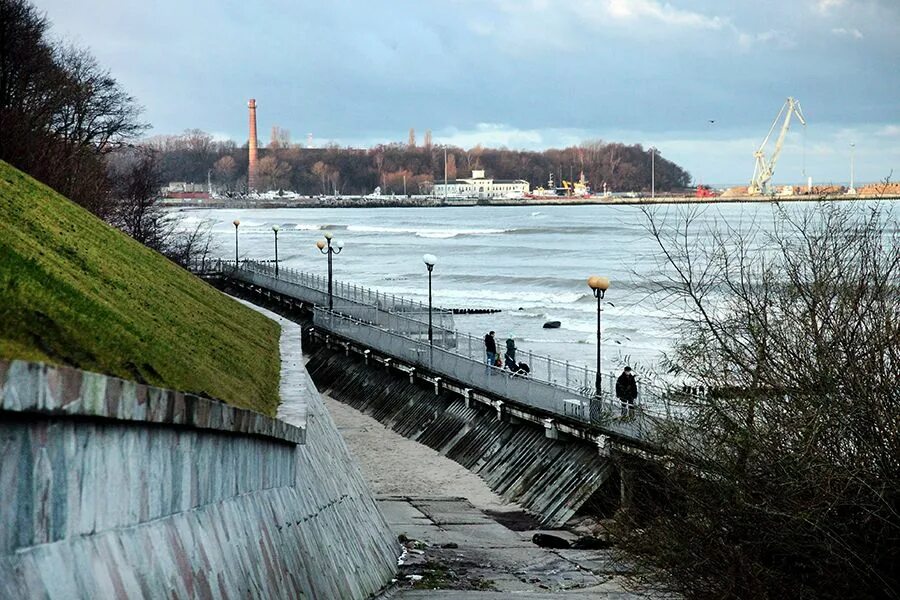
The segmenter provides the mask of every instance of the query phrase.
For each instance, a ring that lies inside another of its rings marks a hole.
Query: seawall
[[[387,583],[396,570],[397,544],[315,388],[310,383],[296,390],[307,408],[305,429],[207,399],[68,368],[16,361],[0,361],[0,598],[365,598]]]
[[[384,196],[380,197],[352,196],[333,198],[306,197],[292,200],[250,199],[223,199],[196,201],[163,201],[164,206],[174,208],[272,209],[277,208],[427,208],[493,206],[526,206],[530,207],[553,206],[690,204],[708,204],[795,202],[817,202],[824,200],[842,201],[900,200],[898,193],[880,193],[865,195],[826,195],[754,196],[727,196],[705,197],[668,195],[646,196],[520,198],[522,199],[484,198],[446,199],[433,197]]]
[[[354,354],[320,345],[306,344],[304,349],[309,358],[306,366],[311,377],[322,392],[371,416],[398,433],[432,448],[478,474],[497,493],[505,499],[517,503],[538,516],[544,526],[561,526],[585,506],[603,512],[618,503],[620,493],[618,475],[614,460],[589,444],[573,440],[548,438],[542,428],[499,415],[496,411],[474,402],[468,403],[458,395],[429,387],[375,361],[366,362]]]

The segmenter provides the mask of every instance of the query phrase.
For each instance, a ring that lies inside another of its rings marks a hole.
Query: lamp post
[[[333,234],[329,231],[325,231],[324,236],[325,240],[319,240],[316,245],[320,252],[327,256],[328,276],[327,293],[328,291],[328,306],[329,310],[333,310],[333,306],[332,277],[333,273],[332,264],[332,256],[341,252],[344,245],[343,241],[337,240],[332,246]]]
[[[655,198],[655,156],[656,150],[655,146],[650,148],[651,156],[651,198]]]
[[[280,228],[278,225],[273,225],[272,229],[274,234],[274,239],[275,261],[275,277],[278,278],[278,235]]]
[[[433,344],[432,310],[432,272],[437,260],[437,258],[432,254],[425,254],[423,257],[423,261],[427,267],[428,275],[428,339],[430,344]]]
[[[595,387],[597,396],[600,396],[601,384],[601,326],[602,300],[610,284],[609,278],[597,276],[591,276],[588,280],[588,284],[597,300],[597,365]]]
[[[848,190],[848,194],[857,194],[854,185],[854,173],[855,143],[851,143],[850,146],[851,151],[850,162],[850,186]]]
[[[232,222],[235,228],[235,268],[239,267],[238,266],[239,255],[238,234],[238,229],[240,225],[240,220],[236,219]]]

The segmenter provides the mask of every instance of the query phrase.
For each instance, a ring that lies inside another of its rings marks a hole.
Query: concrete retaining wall
[[[322,346],[310,350],[307,370],[319,389],[369,415],[406,437],[427,445],[480,475],[491,488],[505,499],[515,502],[539,516],[545,526],[561,526],[589,501],[618,495],[614,465],[610,458],[600,456],[596,447],[578,441],[548,439],[542,429],[533,425],[500,420],[496,411],[473,404],[469,406],[457,395],[445,392],[438,393],[374,362],[367,365],[356,356]]]
[[[307,430],[209,400],[75,370],[15,361],[0,363],[0,598],[364,598],[381,588],[395,573],[397,549],[395,540],[313,386],[302,386],[307,413]]]

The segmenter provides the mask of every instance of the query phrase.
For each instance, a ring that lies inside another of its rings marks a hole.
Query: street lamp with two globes
[[[333,274],[332,259],[333,255],[341,252],[344,246],[343,241],[339,240],[333,241],[333,233],[327,230],[324,234],[324,240],[317,241],[316,245],[320,252],[327,256],[328,276],[327,290],[328,294],[328,306],[329,310],[333,310],[333,297],[332,278]]]

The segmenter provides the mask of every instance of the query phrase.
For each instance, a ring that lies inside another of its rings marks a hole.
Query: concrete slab
[[[384,597],[408,599],[423,598],[479,600],[574,598],[636,598],[645,596],[626,589],[628,568],[616,561],[609,550],[551,550],[538,547],[531,542],[532,532],[513,531],[501,525],[461,498],[388,497],[379,499],[379,504],[397,534],[403,533],[411,540],[399,574],[397,587],[386,593]]]

